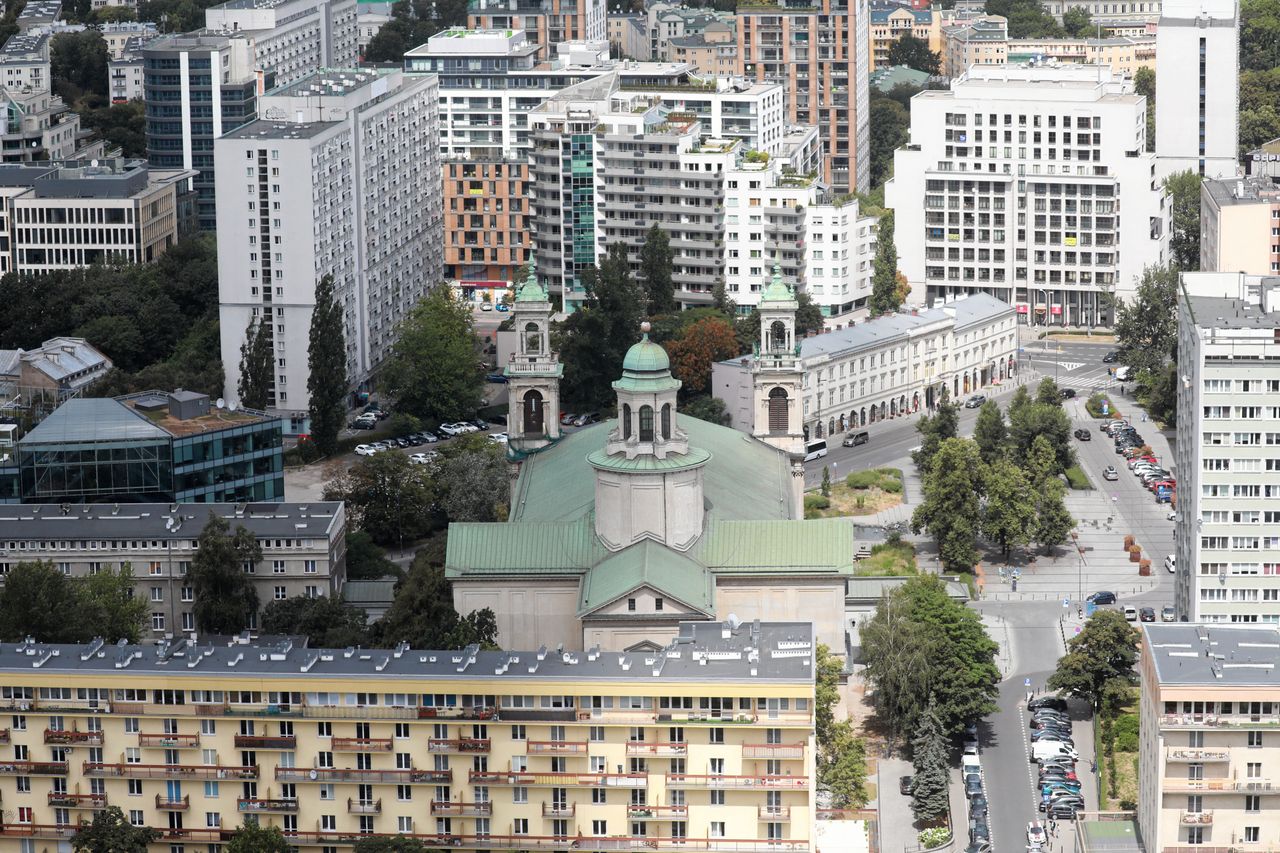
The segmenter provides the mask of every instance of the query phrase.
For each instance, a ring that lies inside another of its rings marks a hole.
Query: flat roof
[[[287,639],[273,645],[243,644],[238,642],[194,643],[182,639],[168,645],[112,645],[97,641],[86,645],[25,643],[0,643],[0,672],[13,677],[33,673],[111,676],[117,683],[135,674],[187,678],[206,685],[211,676],[317,680],[334,677],[357,677],[472,681],[479,679],[558,682],[573,679],[616,680],[626,689],[645,681],[711,683],[726,680],[813,684],[815,643],[811,623],[742,623],[732,628],[721,622],[683,622],[678,635],[664,650],[652,652],[582,651],[539,650],[525,651],[483,651],[474,645],[462,650],[367,649],[313,650]]]
[[[211,514],[226,519],[232,526],[241,525],[260,538],[308,538],[328,535],[343,510],[343,503],[318,501],[305,503],[260,503],[238,504],[225,503],[141,504],[70,504],[65,512],[59,504],[0,504],[0,523],[3,527],[3,538],[9,540],[47,540],[59,538],[96,539],[192,540],[198,536]]]
[[[1280,626],[1259,624],[1252,625],[1179,623],[1169,624],[1142,624],[1145,646],[1154,664],[1160,684],[1191,685],[1280,686],[1280,671],[1276,668],[1280,658]]]
[[[112,441],[162,441],[171,438],[167,432],[112,398],[75,398],[66,401],[21,439],[20,445],[28,445]]]
[[[136,395],[116,401],[131,412],[143,418],[174,437],[181,437],[255,423],[269,419],[253,411],[239,409],[221,408],[211,405],[208,414],[184,419],[179,419],[170,414],[168,407],[147,411],[137,407],[138,403],[158,395],[152,393]],[[170,394],[161,391],[158,396],[167,402]]]
[[[221,138],[242,139],[309,139],[335,127],[340,122],[320,122],[298,123],[271,121],[259,119],[242,126],[226,134]]]
[[[1280,311],[1267,312],[1260,309],[1257,303],[1234,297],[1208,297],[1188,294],[1184,297],[1187,301],[1189,310],[1198,327],[1214,329],[1280,329]]]
[[[1270,204],[1280,204],[1280,186],[1268,175],[1252,175],[1233,178],[1204,180],[1203,185],[1204,189],[1219,207],[1237,205]]]
[[[268,91],[265,96],[338,96],[348,94],[368,85],[381,78],[388,76],[388,72],[368,69],[323,69],[312,73],[292,83]]]

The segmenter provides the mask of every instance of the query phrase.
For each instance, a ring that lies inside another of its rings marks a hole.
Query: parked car
[[[418,434],[423,442],[427,444],[439,442],[439,438],[434,433],[428,432],[423,432]]]
[[[439,457],[438,451],[426,451],[428,452],[416,453],[409,456],[409,463],[416,465],[425,465]]]
[[[455,437],[463,434],[467,431],[464,425],[453,423],[446,423],[440,425],[439,430],[442,434],[448,437]]]
[[[983,793],[983,785],[980,776],[969,776],[964,781],[965,789],[967,796],[971,797]]]
[[[373,430],[376,426],[376,419],[357,419],[352,421],[349,425],[350,429],[369,430]]]
[[[982,795],[969,798],[969,810],[970,816],[987,815],[989,809],[989,805],[986,797]]]
[[[594,412],[579,415],[575,419],[573,423],[575,426],[582,427],[599,422],[600,418],[599,414]]]
[[[1076,391],[1072,389],[1066,388],[1068,389],[1062,389],[1060,392],[1062,399],[1073,399],[1076,395]]]
[[[1164,568],[1170,573],[1176,573],[1176,555],[1167,555],[1164,561]]]
[[[1132,622],[1137,621],[1138,615],[1137,609],[1134,606],[1128,605],[1123,606],[1123,612],[1126,620]]]
[[[1102,358],[1102,362],[1108,364],[1118,362],[1118,352],[1113,350],[1106,353]]]
[[[355,453],[360,456],[372,456],[377,452],[370,444],[359,444],[354,449]]]
[[[1091,433],[1086,429],[1078,429],[1073,432],[1076,439],[1082,441],[1091,441]]]
[[[1173,522],[1177,522],[1177,514],[1176,510],[1170,509],[1166,515],[1166,520]]]
[[[509,442],[509,437],[507,433],[503,432],[493,433],[488,436],[489,440],[495,443],[505,445]]]
[[[1115,604],[1117,601],[1116,593],[1109,591],[1098,591],[1087,597],[1086,601],[1101,606]]]
[[[1167,605],[1162,608],[1161,615],[1161,621],[1167,623],[1176,621],[1176,609],[1171,605]]]
[[[561,425],[571,425],[576,418],[578,414],[566,412],[561,414],[560,421]]]
[[[498,303],[495,308],[496,311],[505,313],[510,311],[510,307],[505,303]]]
[[[905,796],[909,796],[911,792],[911,787],[913,779],[912,775],[905,775],[900,777],[899,784],[900,793]]]
[[[504,374],[495,372],[486,375],[486,381],[490,383],[499,384],[506,384],[508,381]]]
[[[1029,710],[1033,711],[1046,708],[1061,711],[1065,711],[1067,707],[1066,699],[1053,695],[1045,695],[1047,696],[1037,697],[1028,702],[1027,706]],[[1112,597],[1112,602],[1114,602],[1114,594],[1110,593],[1096,593],[1093,595],[1108,595]]]
[[[981,394],[970,397],[965,403],[965,408],[971,408],[969,409],[980,408],[986,401],[986,396]]]
[[[481,303],[480,310],[483,312],[490,312],[494,311],[492,303]]]
[[[1104,480],[1111,481],[1118,480],[1118,470],[1113,466],[1108,465],[1104,470],[1103,475]]]

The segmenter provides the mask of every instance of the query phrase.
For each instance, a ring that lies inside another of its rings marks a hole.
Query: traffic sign
[[[1068,608],[1070,605],[1070,599],[1068,598],[1064,598],[1062,604],[1063,608]]]
[[[1025,677],[1027,678],[1024,678],[1024,686],[1029,687],[1031,686],[1031,680],[1029,677]]]

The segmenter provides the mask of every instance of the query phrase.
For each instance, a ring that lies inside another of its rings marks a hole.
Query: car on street
[[[598,413],[593,412],[591,413],[585,413],[578,416],[573,423],[574,426],[582,427],[599,422],[600,418]]]
[[[974,395],[965,402],[965,408],[973,409],[980,408],[986,401],[986,395]]]
[[[497,384],[506,384],[508,380],[503,373],[487,373],[486,380],[487,382]]]
[[[986,816],[989,810],[989,806],[986,797],[982,795],[978,795],[969,799],[969,813],[971,817]]]
[[[1162,608],[1161,615],[1161,621],[1168,623],[1176,621],[1176,609],[1171,605],[1167,605]]]
[[[424,465],[429,463],[440,456],[437,451],[428,451],[426,452],[412,454],[408,457],[411,464],[418,465]]]
[[[981,778],[977,776],[968,776],[964,782],[966,795],[970,797],[981,794],[983,794],[983,786]]]
[[[561,425],[571,425],[577,417],[576,413],[565,412],[561,414],[560,421]]]
[[[485,302],[480,307],[481,312],[493,312],[493,304]]]
[[[363,456],[372,456],[377,452],[375,448],[368,444],[359,444],[354,448],[354,452],[358,455]]]
[[[1086,429],[1078,429],[1073,432],[1076,439],[1082,441],[1091,441],[1091,433]]]
[[[909,796],[911,792],[911,788],[913,779],[912,775],[905,775],[899,778],[899,789],[901,794],[905,796]]]
[[[455,437],[466,433],[467,429],[463,425],[456,423],[445,423],[440,425],[439,430],[443,435],[450,437]]]
[[[1104,480],[1111,481],[1118,480],[1118,470],[1113,466],[1108,465],[1104,470],[1103,475]]]
[[[1086,601],[1098,605],[1106,605],[1115,604],[1117,601],[1116,593],[1109,591],[1098,591],[1087,597]]]
[[[1054,820],[1067,820],[1074,821],[1077,816],[1077,812],[1084,807],[1083,800],[1079,800],[1077,805],[1077,801],[1055,803],[1045,813]]]
[[[1170,509],[1166,515],[1166,520],[1173,522],[1177,522],[1177,514],[1176,510]]]
[[[869,440],[869,434],[866,431],[846,434],[841,442],[843,447],[852,447],[867,443]]]
[[[496,306],[495,310],[499,312],[510,312],[510,307],[504,303],[500,303]]]
[[[1138,615],[1137,608],[1130,605],[1124,605],[1123,610],[1124,616],[1126,620],[1132,622],[1137,621]]]
[[[1067,388],[1060,391],[1060,395],[1062,399],[1073,399],[1076,395],[1076,391],[1073,389]]]
[[[1164,566],[1167,572],[1172,573],[1170,574],[1176,573],[1176,555],[1167,555],[1164,561]]]
[[[1106,353],[1102,358],[1102,362],[1107,364],[1116,363],[1118,360],[1118,352],[1113,350]]]

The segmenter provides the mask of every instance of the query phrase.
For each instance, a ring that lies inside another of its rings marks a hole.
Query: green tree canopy
[[[941,560],[951,570],[969,571],[976,563],[979,556],[976,540],[982,525],[982,499],[985,488],[986,469],[976,444],[970,439],[948,438],[941,442],[924,481],[922,502],[913,512],[911,523],[914,532],[928,531],[937,543]]]
[[[510,498],[510,480],[508,467],[503,449],[483,435],[471,435],[456,439],[441,450],[441,457],[433,471],[440,508],[451,522],[489,522],[506,520]]]
[[[326,456],[333,454],[337,448],[337,438],[342,427],[346,409],[344,401],[348,387],[345,335],[342,308],[335,296],[333,275],[325,275],[318,281],[309,332],[308,361],[309,374],[308,383],[311,437],[320,453]]]
[[[77,583],[81,617],[90,637],[82,635],[81,639],[90,639],[94,636],[101,636],[109,642],[125,639],[132,643],[140,643],[148,612],[147,602],[143,597],[134,595],[135,580],[130,564],[124,564],[119,572],[104,568]]]
[[[367,532],[349,527],[346,536],[346,554],[347,576],[349,580],[375,579],[385,577],[403,578],[404,573],[397,564],[387,559],[386,551],[374,542]]]
[[[999,15],[1008,19],[1008,36],[1012,39],[1041,38],[1060,38],[1065,31],[1037,0],[987,0],[985,10],[988,15]]]
[[[96,29],[87,29],[80,32],[63,32],[54,34],[49,45],[51,68],[50,72],[54,92],[62,97],[69,104],[77,104],[86,96],[105,92],[109,89],[107,63],[110,57],[107,45],[101,33]]]
[[[922,475],[926,475],[932,470],[933,460],[942,442],[958,435],[959,405],[951,401],[945,385],[941,390],[937,410],[931,415],[927,415],[917,421],[916,428],[921,437],[920,449],[914,454],[914,461]]]
[[[1135,94],[1145,97],[1147,109],[1146,118],[1146,151],[1155,151],[1155,119],[1156,109],[1155,86],[1155,73],[1153,67],[1143,66],[1136,69],[1133,77]]]
[[[223,848],[224,853],[291,853],[292,848],[280,828],[276,826],[262,827],[257,823],[248,821],[237,830]]]
[[[1014,460],[1025,464],[1035,439],[1043,437],[1053,451],[1056,467],[1054,474],[1063,472],[1074,463],[1074,450],[1071,445],[1071,419],[1060,405],[1055,386],[1052,393],[1056,400],[1052,403],[1032,402],[1017,406],[1010,405],[1009,426],[1009,443]],[[1050,392],[1046,389],[1046,398]]]
[[[582,276],[587,295],[581,307],[562,322],[557,331],[556,347],[564,364],[564,380],[561,384],[563,400],[591,408],[606,408],[614,398],[611,383],[621,375],[622,362],[627,350],[640,339],[639,327],[646,299],[641,289],[632,276],[626,246],[616,242],[609,247],[599,269],[586,269]]]
[[[912,812],[917,820],[926,823],[938,820],[948,814],[950,776],[946,741],[934,704],[930,703],[920,716],[917,729],[912,740],[912,759],[914,772],[910,788]]]
[[[729,426],[732,421],[725,402],[721,398],[703,395],[690,398],[679,408],[681,414],[711,423],[723,426]]]
[[[1035,519],[1031,531],[1031,539],[1048,549],[1065,541],[1075,523],[1066,508],[1064,499],[1066,487],[1058,475],[1061,469],[1059,459],[1046,435],[1039,435],[1034,439],[1026,460],[1027,477],[1034,500]]]
[[[676,309],[674,294],[674,284],[672,276],[673,258],[669,236],[665,230],[654,223],[646,233],[644,243],[640,251],[640,279],[643,283],[647,297],[648,312],[651,316],[669,313]]]
[[[928,41],[907,32],[896,40],[890,47],[887,63],[891,66],[905,65],[913,69],[933,75],[939,74],[941,70],[941,58],[938,53],[930,50]]]
[[[894,99],[880,94],[873,88],[869,112],[870,134],[870,179],[873,187],[880,187],[893,175],[894,152],[908,141],[910,121],[909,109]]]
[[[1172,263],[1182,271],[1197,271],[1200,266],[1200,215],[1202,178],[1191,169],[1166,176],[1163,187],[1170,196],[1172,217],[1170,244]]]
[[[471,309],[459,301],[447,285],[436,285],[414,308],[398,328],[398,338],[382,370],[381,385],[397,402],[398,408],[433,425],[474,417],[483,402],[484,372],[479,363],[479,343],[475,335]]]
[[[984,462],[990,464],[1005,456],[1007,449],[1007,427],[999,404],[989,399],[980,407],[974,430],[974,438]]]
[[[360,460],[325,485],[323,494],[325,500],[345,501],[349,524],[354,528],[365,531],[378,545],[403,547],[405,542],[412,542],[424,536],[441,523],[435,512],[439,490],[427,467],[411,464],[406,455],[398,453],[381,453]]]
[[[318,648],[343,648],[369,645],[366,614],[364,610],[345,603],[339,596],[304,597],[295,596],[281,600],[272,600],[264,609],[261,621],[261,633],[277,635],[304,635],[308,637],[310,646]]]
[[[382,643],[389,646],[401,641],[407,641],[416,649],[457,649],[473,643],[496,648],[497,626],[493,612],[487,608],[462,616],[454,610],[452,589],[442,566],[432,565],[426,554],[420,552],[414,561],[405,580],[398,586],[393,604],[375,626],[375,632]]]
[[[840,682],[842,677],[842,664],[825,645],[819,644],[816,650],[815,665],[815,737],[818,751],[816,767],[820,783],[831,792],[836,808],[856,808],[865,804],[867,796],[865,784],[867,770],[865,741],[854,734],[849,719],[835,720],[835,709],[839,703]]]
[[[85,639],[81,620],[84,615],[72,581],[49,562],[20,562],[6,574],[3,590],[0,594],[0,638],[7,642],[19,642],[28,636],[50,643],[75,643]]]
[[[1134,666],[1138,657],[1137,647],[1138,633],[1117,610],[1097,610],[1086,622],[1081,632],[1068,640],[1066,655],[1059,660],[1056,670],[1047,681],[1048,688],[1088,700],[1095,711],[1101,709],[1104,692],[1109,682],[1117,679],[1131,685],[1137,681]]]
[[[1242,71],[1264,71],[1280,67],[1280,0],[1242,0],[1239,7],[1240,29],[1239,60]]]
[[[877,233],[877,249],[873,264],[872,292],[869,298],[868,308],[872,316],[895,312],[900,306],[898,283],[898,255],[894,239],[894,216],[891,211],[880,218]]]
[[[367,46],[363,58],[364,62],[401,64],[405,53],[411,49],[427,42],[430,37],[450,28],[467,24],[467,0],[397,0],[392,6],[392,20],[382,27]]]
[[[80,853],[147,853],[149,844],[159,839],[159,832],[148,827],[136,827],[130,824],[119,806],[109,806],[94,813],[91,822],[83,823],[71,840],[72,849]]]
[[[1121,362],[1138,370],[1157,370],[1173,355],[1177,336],[1177,303],[1179,272],[1174,265],[1164,267],[1149,266],[1145,268],[1131,299],[1113,299],[1115,318],[1114,326],[1119,345]]]
[[[1024,472],[1008,459],[999,458],[989,465],[985,483],[986,497],[982,522],[982,533],[987,539],[1001,548],[1003,554],[1007,557],[1013,547],[1028,542],[1034,529],[1035,515],[1034,496]]]
[[[1094,28],[1090,14],[1084,7],[1072,6],[1063,15],[1063,28],[1068,36],[1075,38],[1083,38],[1094,35]]]
[[[248,625],[250,615],[258,610],[258,598],[256,587],[243,568],[245,564],[256,564],[262,560],[261,548],[252,533],[239,524],[232,535],[227,520],[212,512],[198,538],[198,548],[191,562],[188,577],[194,592],[193,613],[197,628],[203,634],[236,635]]]
[[[269,328],[265,328],[261,319],[256,316],[250,320],[245,332],[245,339],[241,346],[237,390],[242,405],[251,409],[264,410],[269,406],[271,388],[274,382],[275,355]]]

